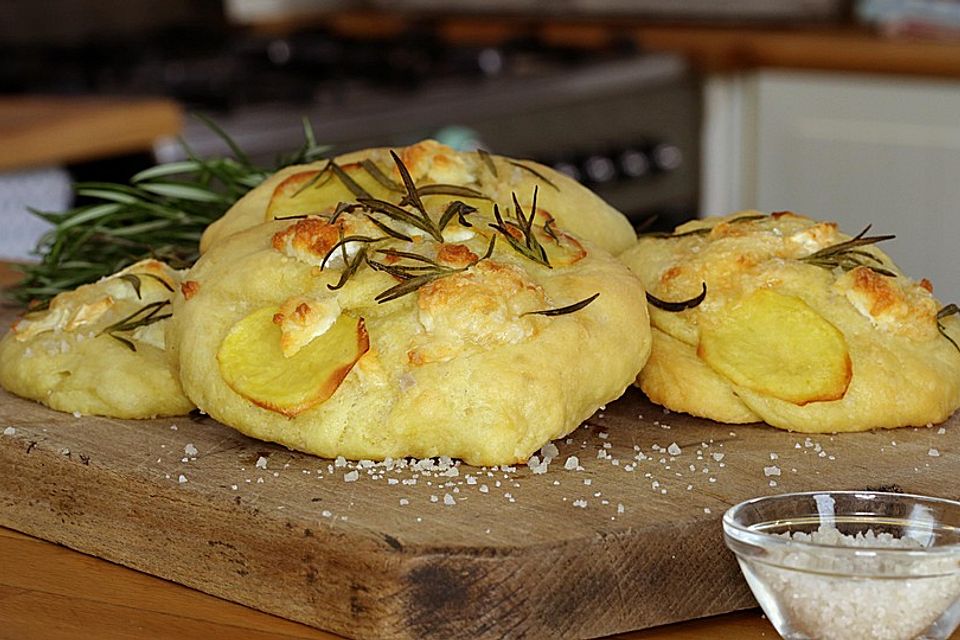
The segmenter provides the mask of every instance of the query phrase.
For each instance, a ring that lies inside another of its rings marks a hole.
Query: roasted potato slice
[[[852,365],[844,335],[799,297],[780,294],[768,289],[759,289],[741,302],[720,313],[715,321],[702,327],[697,354],[709,367],[735,384],[757,392],[799,405],[821,401],[837,400],[844,396],[852,376]]]
[[[276,186],[266,210],[265,221],[296,215],[325,213],[333,211],[339,202],[356,202],[357,196],[350,187],[361,189],[373,198],[396,201],[401,195],[388,189],[358,162],[339,167],[340,173],[329,168],[304,171],[290,176]]]
[[[229,387],[258,406],[290,417],[294,417],[329,398],[336,390],[357,361],[369,348],[369,339],[363,319],[343,314],[326,331],[288,358],[284,356],[281,346],[281,328],[273,321],[278,308],[265,307],[251,313],[235,324],[229,331],[219,347],[217,358],[221,375]]]

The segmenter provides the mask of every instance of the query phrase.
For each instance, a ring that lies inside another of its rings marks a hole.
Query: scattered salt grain
[[[188,482],[188,480],[185,475],[181,474],[180,474],[178,478],[178,483],[182,484]]]
[[[943,435],[946,433],[946,429],[944,427],[940,427],[937,432],[938,435]]]
[[[766,477],[775,476],[781,476],[781,470],[778,466],[775,465],[771,466],[764,466],[764,474]]]
[[[717,462],[720,462],[725,456],[726,455],[723,453],[716,452],[711,454],[713,459]]]
[[[75,411],[74,410],[73,415],[75,418],[81,418],[82,416],[81,412],[77,411]]]
[[[4,429],[3,434],[3,435],[8,436],[12,436],[16,434],[16,430],[13,426],[9,426]]]
[[[682,452],[682,450],[675,441],[668,446],[667,451],[669,455],[674,456],[679,456]]]
[[[482,493],[488,493],[489,491],[489,487],[485,484],[481,484],[483,485],[480,485],[478,490]]]
[[[930,448],[928,451],[928,456],[933,457],[939,457],[940,453],[938,449],[934,448]]]
[[[358,470],[352,470],[343,475],[343,482],[354,482],[358,480],[359,474]]]
[[[573,503],[572,503],[574,507],[583,508],[585,509],[587,506],[587,501],[583,499],[578,499],[573,501]]]
[[[769,454],[770,460],[775,460],[779,459],[779,455],[776,453],[772,452]]]
[[[702,509],[705,514],[711,514],[712,512],[713,511],[709,508],[706,507]]]
[[[268,462],[267,458],[263,456],[259,456],[255,464],[256,468],[263,469],[267,469],[267,462]]]
[[[400,506],[405,506],[409,504],[409,500],[405,498],[400,498],[399,501]]]
[[[238,490],[238,485],[234,484],[231,485],[231,490],[236,491]]]
[[[556,445],[552,443],[548,443],[540,449],[540,453],[544,460],[550,460],[559,456],[559,450]]]
[[[168,428],[171,430],[176,431],[178,430],[178,426],[174,424],[173,424]]]
[[[344,456],[339,456],[335,459],[334,466],[337,468],[341,468],[346,466],[347,462]]]
[[[198,453],[198,449],[192,443],[188,443],[184,449],[186,455],[190,457],[196,456]]]
[[[564,469],[569,471],[576,470],[579,466],[579,460],[577,456],[571,456],[566,459],[564,465]]]
[[[456,504],[456,500],[455,499],[451,494],[447,493],[444,497],[444,504],[448,506],[452,506]]]

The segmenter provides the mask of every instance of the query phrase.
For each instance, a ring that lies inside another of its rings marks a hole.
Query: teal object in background
[[[433,137],[439,142],[460,151],[474,151],[478,149],[491,150],[482,141],[478,132],[468,127],[456,125],[452,125],[437,130]]]

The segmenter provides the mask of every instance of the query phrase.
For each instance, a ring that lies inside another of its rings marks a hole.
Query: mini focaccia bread
[[[180,283],[181,273],[156,260],[147,259],[99,281],[56,296],[45,310],[25,313],[0,342],[0,385],[12,393],[35,400],[57,410],[122,418],[144,418],[187,413],[194,407],[183,393],[174,369],[165,353],[164,327],[170,314],[170,300]]]
[[[620,396],[635,378],[649,354],[650,342],[645,297],[638,278],[611,255],[562,231],[545,212],[517,214],[513,204],[489,219],[476,212],[424,224],[440,237],[403,225],[406,216],[424,217],[417,205],[389,215],[350,209],[337,215],[265,222],[214,244],[187,276],[168,333],[186,393],[206,413],[248,435],[321,456],[361,459],[451,456],[479,466],[523,462],[542,445],[573,430],[603,404]]]
[[[561,228],[616,255],[634,244],[634,234],[629,221],[595,194],[564,174],[530,160],[519,160],[478,152],[459,152],[431,139],[395,150],[420,190],[423,203],[431,214],[439,218],[453,196],[489,217],[493,202],[510,203],[514,194],[525,209],[532,206],[534,187],[539,185],[538,207],[550,213]],[[351,202],[362,196],[398,205],[406,194],[400,174],[388,148],[373,148],[349,153],[327,160],[284,168],[240,199],[223,217],[209,226],[200,242],[202,253],[229,235],[266,221],[293,215],[332,213],[340,202]]]
[[[930,282],[908,279],[875,244],[893,236],[845,236],[834,223],[815,221],[787,212],[765,215],[748,210],[725,217],[690,221],[669,234],[645,235],[621,257],[641,278],[649,294],[653,341],[652,355],[637,381],[650,399],[668,408],[728,423],[765,422],[776,427],[803,432],[837,432],[924,425],[943,421],[960,406],[960,326],[955,305],[942,305],[933,296]]]

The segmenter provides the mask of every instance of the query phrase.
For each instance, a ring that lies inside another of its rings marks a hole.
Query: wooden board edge
[[[351,637],[418,638],[463,637],[496,638],[515,633],[528,638],[590,638],[755,607],[734,560],[724,549],[717,522],[698,520],[685,526],[667,525],[640,530],[585,533],[584,538],[559,543],[509,549],[456,548],[430,549],[403,546],[399,542],[341,525],[309,525],[263,511],[239,498],[217,503],[190,489],[120,476],[43,447],[0,441],[0,524],[80,551],[266,612]],[[705,536],[705,527],[717,527]]]

